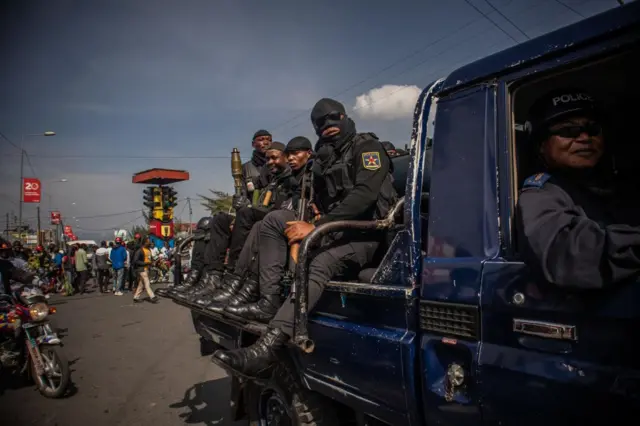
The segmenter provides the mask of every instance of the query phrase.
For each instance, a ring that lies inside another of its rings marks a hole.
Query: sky
[[[343,101],[359,131],[370,131],[402,148],[409,141],[412,112],[421,89],[460,66],[616,6],[617,0],[351,0],[340,2],[313,2],[306,0],[31,0],[4,0],[0,8],[0,132],[28,154],[23,175],[41,179],[44,193],[40,206],[43,226],[48,225],[48,211],[58,210],[80,239],[113,238],[113,230],[144,223],[141,217],[143,186],[130,183],[134,173],[156,167],[188,170],[191,180],[174,185],[180,201],[175,214],[185,222],[189,219],[186,197],[190,197],[194,222],[206,214],[199,195],[210,195],[209,189],[233,192],[229,152],[236,146],[245,160],[251,156],[251,137],[257,129],[269,129],[274,139],[285,143],[297,135],[315,138],[309,119],[310,108],[323,96]],[[0,137],[0,222],[4,230],[6,213],[17,217],[20,188],[20,150]],[[22,220],[36,226],[36,204],[24,204]],[[53,137],[33,136],[47,131],[57,132]]]

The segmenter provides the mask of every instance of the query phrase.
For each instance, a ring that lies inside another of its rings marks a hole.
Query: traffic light
[[[177,191],[175,190],[171,187],[163,187],[163,207],[165,210],[171,208],[173,208],[177,206]]]
[[[143,190],[143,192],[144,206],[148,207],[151,211],[154,207],[154,203],[155,199],[154,194],[156,188],[154,187],[148,187]]]
[[[154,205],[153,209],[162,209],[162,190],[163,188],[154,187],[153,190],[154,198],[153,196]]]

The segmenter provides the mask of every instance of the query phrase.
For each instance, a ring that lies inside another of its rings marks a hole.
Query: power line
[[[10,144],[14,147],[19,150],[23,150],[19,147],[14,143],[6,136],[1,132],[0,131],[0,136],[4,139]]]
[[[484,0],[491,8],[506,20],[522,34],[526,39],[530,39],[530,38],[523,30],[504,14],[495,7],[488,1],[490,0]]]
[[[585,18],[586,17],[573,8],[566,4],[560,0],[555,0],[557,3],[561,5],[565,8],[571,11],[579,16],[583,18]]]
[[[464,0],[468,5],[474,9],[490,22],[498,29],[510,38],[516,43],[518,43],[518,41],[501,27],[486,14],[474,5],[472,4],[470,0]]]
[[[72,155],[63,154],[59,155],[55,154],[51,155],[47,154],[30,155],[35,158],[64,159],[97,159],[101,158],[108,159],[230,159],[232,156],[204,156],[200,155],[184,156],[177,155],[173,156],[169,155],[165,156],[133,156],[111,155],[98,155],[100,154],[92,155],[91,154],[85,155]],[[244,160],[250,159],[248,157],[243,159]]]
[[[131,224],[139,219],[143,217],[143,215],[140,215],[133,219],[124,223],[114,226],[107,228],[98,229],[88,228],[83,228],[79,226],[75,225],[73,227],[77,229],[83,231],[93,232],[110,231],[114,229],[121,228]]]
[[[332,98],[336,98],[367,81],[378,76],[388,70],[394,67],[398,64],[407,60],[426,50],[430,47],[468,27],[474,23],[479,21],[479,19],[475,19],[458,28],[450,33],[435,40],[425,45],[408,55],[400,59],[395,61],[366,78],[345,88],[335,95],[331,96]],[[277,129],[290,123],[297,120],[299,118],[309,114],[312,108],[308,108],[305,112],[298,114],[282,123],[281,123],[272,128]]]

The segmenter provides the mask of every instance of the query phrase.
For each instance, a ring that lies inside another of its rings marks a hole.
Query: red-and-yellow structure
[[[145,184],[149,186],[143,190],[144,205],[149,209],[149,233],[161,240],[167,241],[173,238],[174,234],[174,209],[178,204],[177,192],[173,187],[169,186],[175,183],[189,180],[189,175],[188,171],[167,169],[154,168],[137,173],[132,177],[132,183],[137,184]]]

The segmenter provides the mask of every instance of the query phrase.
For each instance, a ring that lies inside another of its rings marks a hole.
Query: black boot
[[[186,279],[183,283],[168,290],[167,293],[170,296],[179,293],[183,292],[190,288],[197,283],[200,277],[201,271],[195,269],[190,271]]]
[[[227,305],[236,306],[256,302],[259,296],[258,287],[258,283],[252,279],[247,279],[238,293],[230,298],[226,301],[218,302],[213,302],[207,306],[207,310],[221,314]]]
[[[270,366],[277,361],[277,355],[276,351],[284,346],[289,337],[281,330],[276,328],[270,330],[262,336],[252,345],[244,348],[227,351],[217,350],[213,356],[212,361],[226,368],[229,368],[242,375],[251,377],[256,375]]]
[[[190,294],[188,300],[196,304],[198,300],[205,299],[209,297],[218,290],[218,283],[222,281],[223,272],[221,271],[212,270],[212,271],[206,271],[201,280],[204,285],[202,289],[197,291]]]
[[[223,287],[215,292],[212,296],[207,299],[208,303],[206,309],[210,308],[209,307],[221,302],[226,302],[232,297],[238,293],[242,287],[242,282],[241,278],[233,274],[229,273],[225,273],[224,282]],[[214,309],[213,312],[217,312]]]
[[[232,316],[238,317],[250,321],[256,321],[264,323],[268,323],[275,315],[282,304],[281,299],[279,295],[265,295],[256,303],[235,306],[227,305],[224,311]]]
[[[206,284],[204,280],[200,279],[197,283],[193,285],[188,287],[182,291],[174,292],[172,296],[175,298],[183,300],[188,300],[193,294],[201,291],[206,288]]]

